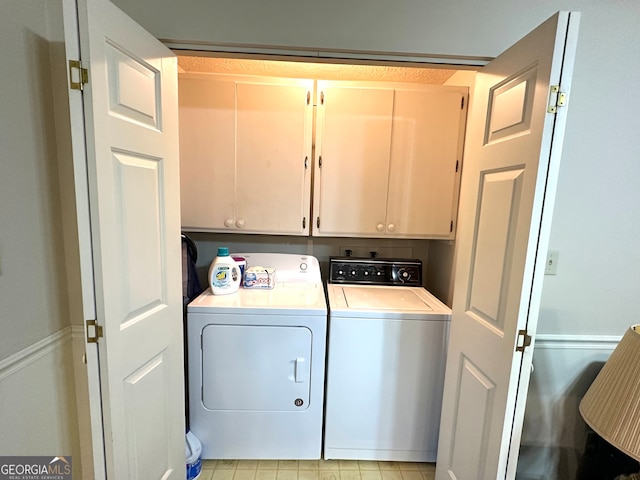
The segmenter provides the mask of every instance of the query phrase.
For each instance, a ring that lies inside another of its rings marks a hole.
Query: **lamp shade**
[[[586,423],[600,436],[620,450],[640,462],[640,325],[636,325],[629,328],[608,360],[590,387],[580,403],[579,410]]]

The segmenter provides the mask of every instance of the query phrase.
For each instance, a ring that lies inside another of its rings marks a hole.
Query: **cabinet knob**
[[[225,219],[224,222],[225,227],[232,227],[233,225],[233,219]]]
[[[387,228],[389,232],[394,232],[396,227],[395,224],[391,223],[392,224],[389,224]]]
[[[241,219],[236,221],[236,225],[239,229],[240,228],[244,227],[245,223],[245,221]]]
[[[384,225],[380,223],[381,224],[378,224],[376,228],[377,228],[377,231],[382,232],[384,231]]]

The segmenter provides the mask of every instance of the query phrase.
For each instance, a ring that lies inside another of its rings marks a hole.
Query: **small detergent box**
[[[256,266],[245,269],[243,288],[272,289],[275,287],[275,268]]]

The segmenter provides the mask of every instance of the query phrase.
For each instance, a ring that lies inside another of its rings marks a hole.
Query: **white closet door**
[[[77,179],[76,189],[88,191],[89,220],[79,205],[78,226],[83,249],[90,248],[93,272],[91,278],[83,274],[83,285],[91,284],[95,297],[95,319],[103,329],[103,337],[86,345],[88,362],[99,362],[100,392],[90,391],[91,408],[101,405],[107,479],[185,478],[184,441],[185,427],[182,319],[177,84],[177,62],[173,53],[109,2],[101,0],[77,1],[77,18],[75,2],[65,2],[65,34],[79,32],[81,60],[88,69],[89,80],[82,91],[74,90],[70,92],[72,115],[75,119],[76,95],[82,95],[84,125],[74,125],[73,142],[85,144],[86,151],[74,150],[74,164],[86,166],[87,177]]]
[[[532,338],[536,331],[549,236],[566,118],[566,108],[549,104],[557,97],[550,87],[555,85],[568,96],[576,47],[578,15],[564,11],[555,15],[486,66],[478,73],[466,145],[467,153],[463,180],[452,321],[447,363],[436,475],[437,480],[466,479],[510,479],[515,477],[533,350],[532,346],[526,347],[524,331]]]

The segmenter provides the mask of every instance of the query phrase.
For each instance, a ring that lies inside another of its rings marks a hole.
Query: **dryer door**
[[[205,408],[212,410],[277,411],[292,411],[303,410],[308,407],[310,387],[309,387],[312,333],[307,327],[279,326],[233,325],[207,325],[202,331],[202,367],[203,377],[202,400]]]

